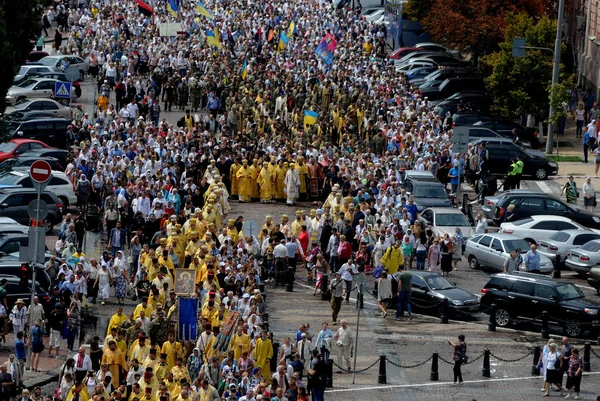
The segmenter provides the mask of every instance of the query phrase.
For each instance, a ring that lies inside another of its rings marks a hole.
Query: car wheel
[[[581,324],[578,322],[571,320],[570,320],[565,323],[564,328],[564,333],[569,337],[578,337],[581,335],[582,331]]]
[[[69,99],[57,99],[57,101],[61,104],[65,106],[68,106],[69,104]]]
[[[46,232],[46,234],[50,234],[52,232],[54,225],[51,220],[47,219],[44,219],[43,222],[44,227]]]
[[[509,326],[511,322],[511,318],[509,312],[505,309],[501,308],[496,310],[495,316],[494,318],[497,326],[501,327],[505,327]]]
[[[468,260],[469,264],[469,267],[472,269],[476,269],[480,266],[479,265],[477,258],[475,256],[471,255]]]
[[[535,172],[535,178],[539,180],[543,180],[547,179],[548,174],[547,174],[546,170],[542,168],[538,168]]]

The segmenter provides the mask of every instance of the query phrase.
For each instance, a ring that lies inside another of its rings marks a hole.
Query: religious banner
[[[179,340],[183,340],[196,341],[197,335],[197,320],[198,306],[199,302],[198,298],[178,298],[179,306],[179,319],[178,332]]]

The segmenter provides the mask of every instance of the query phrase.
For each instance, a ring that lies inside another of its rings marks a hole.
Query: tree
[[[408,0],[403,7],[403,19],[420,22],[428,15],[431,9],[434,4],[435,0]]]
[[[562,77],[559,82],[549,88],[549,105],[554,107],[554,113],[548,117],[547,122],[557,127],[561,120],[567,118],[569,115],[568,103],[572,93],[570,92],[575,85],[575,75],[569,75],[571,76]]]
[[[25,62],[29,53],[33,48],[33,44],[41,31],[41,24],[42,10],[40,0],[0,0],[0,53],[2,60],[0,64],[0,99],[4,99],[20,66]],[[4,112],[5,106],[3,101],[0,101],[0,112]]]
[[[552,49],[556,31],[556,23],[547,17],[540,17],[537,21],[525,14],[516,14],[508,13],[505,19],[506,29],[504,39],[499,46],[500,50],[483,57],[481,61],[483,66],[491,70],[491,74],[486,79],[486,84],[496,109],[502,114],[508,117],[523,117],[528,114],[543,115],[548,107],[548,88],[552,74],[552,52],[545,50],[535,50],[527,49],[524,57],[512,57],[512,46],[513,38],[518,37],[526,38],[526,46],[542,47]]]

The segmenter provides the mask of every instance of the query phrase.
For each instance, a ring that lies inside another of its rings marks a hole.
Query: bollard
[[[600,325],[597,325],[596,327],[597,331],[597,335],[596,344],[599,345],[600,345]]]
[[[440,321],[441,324],[448,324],[448,319],[447,315],[448,309],[448,302],[447,298],[444,298],[441,308]]]
[[[548,320],[548,313],[547,311],[543,311],[542,314],[542,322],[541,335],[542,339],[549,339]]]
[[[325,364],[326,378],[325,382],[325,386],[328,388],[332,388],[333,386],[333,361],[332,359],[328,359]]]
[[[541,348],[537,345],[534,350],[533,359],[533,363],[532,367],[531,374],[539,376],[540,374],[540,368],[538,363],[540,358],[541,352]]]
[[[486,350],[484,350],[483,362],[482,375],[489,378],[490,376],[490,352],[487,348]]]
[[[265,290],[265,284],[261,282],[259,285],[259,290],[261,294],[264,294]]]
[[[430,381],[438,381],[439,379],[438,366],[438,353],[433,353],[432,359],[432,363],[430,377]]]
[[[386,356],[384,355],[380,355],[379,366],[378,380],[378,384],[385,384],[387,383],[386,364]]]
[[[491,304],[491,308],[489,318],[488,327],[488,331],[493,332],[497,331],[496,330],[496,322],[495,318],[497,306],[495,303]]]
[[[270,367],[271,371],[276,372],[278,363],[279,362],[277,357],[273,357],[270,361]],[[278,355],[280,346],[280,343],[276,342],[274,342],[273,345],[273,355]]]
[[[590,342],[586,342],[584,345],[583,366],[583,371],[586,372],[591,372],[590,355],[591,346]]]
[[[321,277],[320,292],[321,300],[328,301],[329,301],[329,297],[330,293],[328,291],[328,276],[327,274],[323,274],[322,279]]]
[[[364,295],[361,291],[358,295],[357,300],[359,309],[363,309],[364,307]]]
[[[376,297],[378,296],[378,283],[376,280],[374,283],[374,287],[372,293],[373,296]]]
[[[288,292],[293,292],[294,280],[294,274],[293,270],[288,268],[288,279],[286,285],[285,291]]]
[[[553,263],[554,267],[553,276],[555,278],[561,278],[560,261],[560,256],[558,255],[554,258]]]

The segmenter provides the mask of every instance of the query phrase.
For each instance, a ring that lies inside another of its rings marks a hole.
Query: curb
[[[35,388],[37,386],[41,387],[57,381],[59,373],[59,368],[54,370],[24,381],[24,388],[31,389]]]

